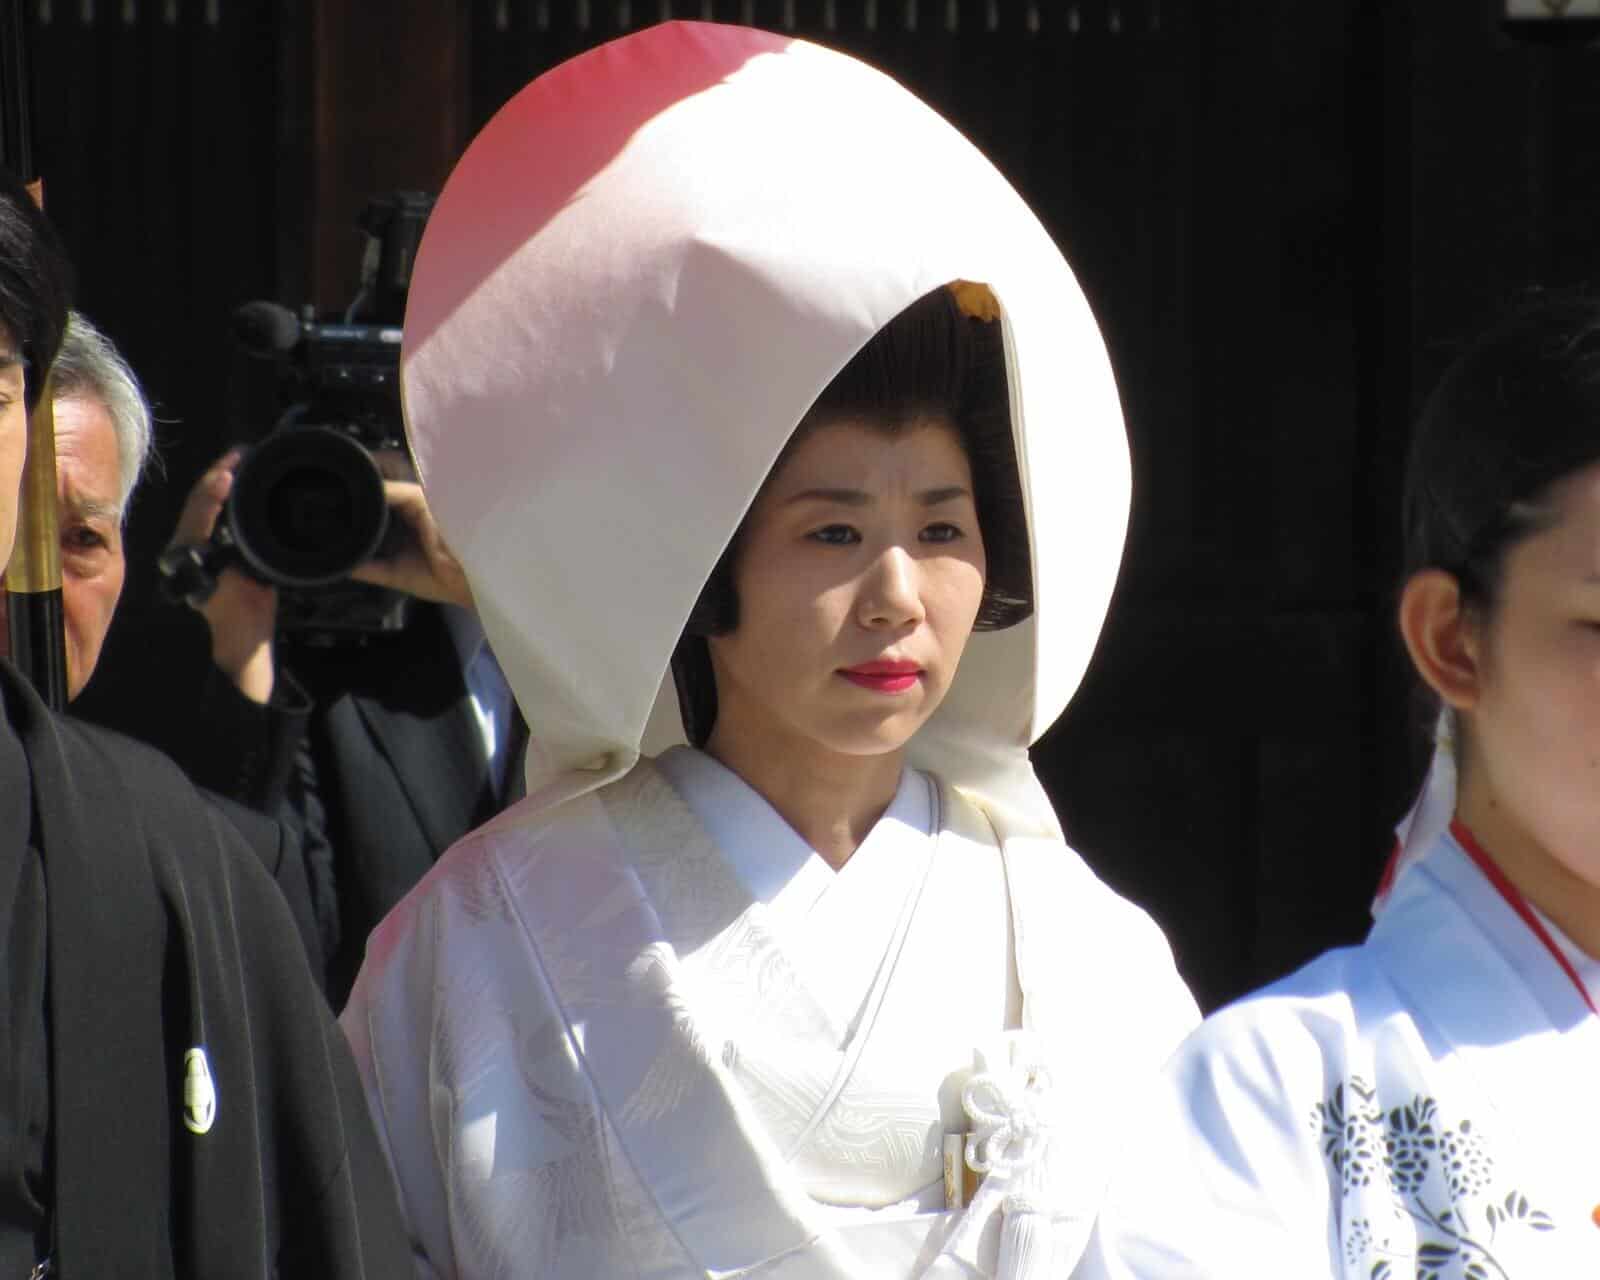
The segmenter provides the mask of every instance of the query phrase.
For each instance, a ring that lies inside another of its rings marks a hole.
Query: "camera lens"
[[[269,522],[282,544],[296,555],[311,555],[330,543],[340,539],[353,517],[351,495],[338,476],[300,466],[286,473],[268,495]]]
[[[387,510],[381,474],[368,451],[348,434],[325,426],[290,426],[272,433],[249,452],[237,469],[227,511],[232,537],[245,561],[264,579],[288,587],[313,587],[340,581],[377,550],[387,525]]]

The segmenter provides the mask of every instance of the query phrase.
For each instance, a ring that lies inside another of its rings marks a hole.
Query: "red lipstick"
[[[839,670],[838,674],[860,687],[887,694],[901,693],[913,687],[920,679],[923,669],[915,662],[893,661],[874,661]]]

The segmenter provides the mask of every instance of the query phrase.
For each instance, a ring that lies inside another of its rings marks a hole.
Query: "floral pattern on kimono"
[[[1418,1280],[1480,1280],[1510,1276],[1496,1252],[1501,1232],[1556,1230],[1554,1219],[1514,1186],[1504,1188],[1496,1178],[1494,1157],[1469,1116],[1451,1124],[1435,1098],[1419,1094],[1387,1108],[1375,1089],[1354,1075],[1314,1108],[1311,1121],[1341,1193],[1339,1213],[1345,1260],[1373,1280],[1393,1280],[1414,1274]]]

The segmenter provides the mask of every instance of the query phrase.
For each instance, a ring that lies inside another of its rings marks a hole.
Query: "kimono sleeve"
[[[1076,1280],[1278,1277],[1331,1277],[1338,1274],[1332,1194],[1318,1138],[1316,1108],[1329,1056],[1314,1027],[1287,1010],[1243,1006],[1217,1014],[1184,1043],[1129,1122],[1130,1131],[1086,1253],[1073,1274]]]
[[[430,1103],[434,981],[437,964],[432,904],[414,898],[398,907],[371,936],[368,955],[339,1021],[355,1062],[379,1142],[396,1186],[418,1280],[453,1276],[444,1173],[434,1150]]]

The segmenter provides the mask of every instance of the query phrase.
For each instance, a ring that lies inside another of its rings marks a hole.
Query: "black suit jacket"
[[[336,1008],[343,1002],[360,964],[368,934],[455,840],[496,813],[505,797],[496,795],[454,644],[439,607],[419,603],[406,630],[359,645],[325,648],[282,646],[274,703],[264,708],[242,697],[219,672],[208,685],[192,744],[173,753],[198,782],[291,823],[303,841],[329,962],[328,989]],[[514,788],[520,781],[519,765],[507,771]]]
[[[60,1277],[275,1276],[377,1277],[409,1274],[408,1254],[393,1189],[346,1045],[312,978],[282,899],[237,834],[166,759],[148,748],[50,714],[8,663],[0,663],[5,718],[26,751],[33,802],[32,831],[7,833],[40,849],[46,884],[54,1232]],[[205,1133],[187,1128],[186,1056],[203,1048],[214,1088],[214,1121]]]
[[[249,808],[228,797],[205,791],[202,796],[233,826],[272,878],[288,906],[312,969],[320,978],[325,974],[329,958],[324,953],[300,837],[285,822]]]

